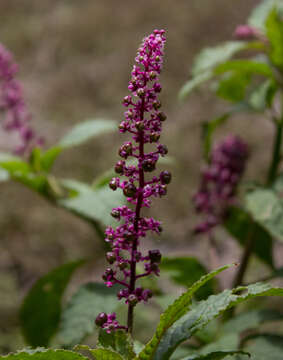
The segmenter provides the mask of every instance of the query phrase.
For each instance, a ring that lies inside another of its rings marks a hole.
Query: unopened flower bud
[[[136,129],[139,131],[145,130],[144,129],[144,123],[142,121],[138,121],[135,125]]]
[[[116,256],[114,252],[107,252],[106,254],[106,258],[108,262],[108,263],[113,264],[115,262],[116,258]]]
[[[157,75],[156,76],[156,72],[152,71],[151,71],[149,75],[150,80],[154,80],[155,79]]]
[[[114,209],[112,209],[111,214],[112,217],[117,219],[120,218],[120,212],[118,210]]]
[[[142,167],[145,172],[151,172],[155,170],[156,163],[157,162],[152,159],[144,159],[142,163]]]
[[[96,317],[95,324],[100,327],[106,323],[108,319],[108,317],[106,313],[103,312],[101,313]]]
[[[143,88],[139,88],[137,91],[137,95],[140,97],[143,97],[145,94],[145,90]]]
[[[125,163],[126,162],[121,160],[117,162],[115,166],[115,172],[119,174],[123,174]]]
[[[126,185],[123,190],[124,195],[128,197],[135,197],[137,189],[136,188],[134,184],[130,183]]]
[[[171,181],[171,177],[172,179],[171,173],[168,171],[164,171],[160,173],[160,180],[162,184],[169,184]]]
[[[166,116],[163,112],[159,112],[157,115],[160,121],[162,121],[162,122],[166,120],[167,117]]]
[[[161,258],[162,256],[159,250],[157,249],[155,250],[150,250],[149,252],[149,256],[151,263],[159,263],[161,262]]]
[[[152,104],[154,109],[157,110],[161,107],[161,102],[156,100],[155,101],[154,100]]]
[[[166,145],[160,144],[158,146],[158,150],[160,154],[164,156],[165,155],[168,153],[168,149]]]
[[[120,270],[123,270],[127,268],[128,266],[127,262],[122,262],[122,261],[118,263],[118,266]]]
[[[137,299],[136,295],[132,294],[130,294],[127,300],[128,300],[128,302],[131,306],[135,306],[138,302],[138,297]]]
[[[109,182],[109,186],[114,192],[117,188],[117,186],[116,181],[117,180],[113,179]]]
[[[154,132],[150,134],[150,141],[153,142],[157,142],[159,140],[160,136],[158,133],[157,133]]]

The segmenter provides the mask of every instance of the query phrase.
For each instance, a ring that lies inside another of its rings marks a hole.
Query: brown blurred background
[[[89,118],[101,117],[121,121],[124,110],[120,101],[127,93],[127,83],[137,48],[143,37],[156,28],[165,28],[167,33],[166,57],[161,80],[163,85],[162,97],[163,109],[169,116],[164,128],[163,141],[176,161],[171,170],[174,177],[167,199],[155,201],[152,213],[164,223],[164,233],[159,245],[166,254],[199,254],[204,263],[208,261],[207,245],[204,239],[193,239],[190,232],[195,219],[190,199],[198,181],[201,156],[200,123],[222,113],[227,105],[217,100],[206,91],[193,94],[185,103],[178,102],[177,95],[180,88],[188,77],[193,58],[200,49],[231,38],[236,25],[244,22],[251,9],[257,4],[258,0],[185,0],[141,1],[123,0],[119,1],[77,0],[0,0],[0,41],[11,50],[20,66],[19,76],[22,81],[26,99],[33,114],[33,126],[47,138],[47,145],[52,145],[73,125]],[[4,351],[20,346],[22,340],[19,334],[16,311],[24,293],[37,277],[65,261],[91,255],[97,260],[102,254],[101,245],[90,226],[64,211],[53,208],[38,196],[22,186],[12,183],[1,184],[0,227],[1,231],[0,254],[0,346]],[[66,151],[57,162],[54,171],[57,176],[90,182],[98,175],[112,167],[116,160],[118,146],[125,139],[117,132],[74,149]],[[250,145],[252,152],[246,178],[261,178],[266,170],[272,133],[272,128],[267,121],[253,116],[245,117],[237,115],[218,135],[232,131],[243,136]],[[221,243],[221,263],[238,260],[239,250],[235,244],[228,239]],[[104,266],[104,260],[94,262],[94,268]],[[0,140],[5,141],[6,133],[0,133]],[[94,278],[94,270],[90,270],[89,278]]]

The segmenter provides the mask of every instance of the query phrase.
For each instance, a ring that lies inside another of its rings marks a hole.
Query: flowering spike
[[[2,121],[2,127],[7,131],[13,131],[17,132],[22,143],[15,149],[15,153],[20,154],[29,153],[35,145],[40,146],[44,143],[44,139],[41,137],[37,137],[29,122],[31,116],[27,109],[22,96],[21,84],[14,78],[18,70],[18,66],[14,63],[12,55],[4,46],[0,44],[0,110],[5,114],[4,121]]]
[[[150,179],[146,179],[146,174],[155,170],[157,162],[160,156],[164,156],[168,151],[166,146],[159,143],[162,126],[162,122],[167,118],[160,110],[161,104],[157,97],[161,90],[161,86],[158,79],[162,67],[163,57],[163,50],[165,42],[164,30],[157,30],[144,39],[136,57],[136,64],[133,68],[128,88],[132,94],[124,98],[122,103],[127,109],[125,116],[119,127],[121,133],[129,132],[132,136],[132,140],[124,143],[120,148],[118,152],[122,159],[115,164],[115,173],[126,176],[126,180],[115,178],[111,180],[110,187],[114,190],[120,188],[134,209],[127,206],[122,206],[112,209],[111,213],[118,221],[122,220],[124,222],[115,229],[109,226],[106,230],[106,240],[113,250],[107,255],[107,260],[113,266],[105,271],[103,278],[107,286],[113,286],[116,282],[124,287],[118,293],[118,299],[124,299],[128,307],[128,322],[127,327],[121,327],[111,313],[107,318],[103,315],[103,320],[98,319],[97,323],[108,331],[123,328],[132,333],[133,325],[133,309],[141,301],[146,301],[153,296],[150,290],[135,286],[139,278],[152,274],[158,275],[161,256],[159,250],[153,250],[144,255],[139,248],[141,240],[150,231],[159,235],[162,229],[160,222],[150,218],[142,217],[141,212],[142,208],[151,206],[151,197],[160,197],[166,194],[166,185],[171,181],[171,174],[167,171],[162,172],[159,177],[155,176]],[[143,263],[144,269],[144,274],[136,274],[136,263]],[[155,151],[145,152],[146,143],[154,143]],[[137,165],[127,164],[126,160],[131,157],[137,160]]]
[[[203,170],[202,175],[200,188],[193,198],[195,208],[198,213],[202,213],[206,219],[202,223],[196,226],[195,231],[197,233],[209,233],[214,227],[222,222],[226,214],[228,207],[235,202],[235,194],[237,186],[243,174],[248,154],[248,147],[238,136],[228,135],[220,144],[216,145],[212,152],[210,164]]]

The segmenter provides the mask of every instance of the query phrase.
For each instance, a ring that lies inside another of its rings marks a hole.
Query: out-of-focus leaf
[[[98,314],[102,312],[111,313],[117,308],[117,287],[109,288],[105,287],[105,285],[100,283],[88,283],[81,286],[77,292],[72,297],[65,308],[63,309],[58,334],[58,341],[65,346],[71,347],[79,343],[87,336],[91,334],[95,331],[95,319]]]
[[[273,242],[272,238],[266,230],[261,225],[254,222],[251,218],[247,212],[242,209],[235,207],[231,207],[228,212],[227,216],[224,223],[225,229],[238,241],[240,245],[244,246],[248,240],[249,236],[252,236],[256,239],[254,245],[254,249],[253,251],[256,256],[273,269],[273,255],[272,251],[273,247]]]
[[[178,284],[186,287],[190,287],[194,283],[203,275],[207,274],[207,270],[205,268],[196,258],[192,257],[182,257],[168,258],[164,257],[160,265],[161,270],[166,272],[174,282]],[[209,281],[195,293],[196,299],[202,299],[207,297],[213,293],[214,284],[212,279]]]
[[[93,120],[89,120],[78,124],[73,127],[74,128],[62,138],[59,143],[59,147],[66,148],[78,145],[83,143],[93,137],[102,135],[103,134],[114,131],[117,127],[116,122],[108,120],[98,119]]]
[[[220,360],[224,359],[228,356],[239,355],[245,356],[246,359],[250,358],[249,357],[249,353],[241,351],[215,351],[217,352],[213,352],[203,355],[189,355],[189,356],[182,359],[183,360]]]
[[[283,348],[283,337],[278,335],[260,335],[251,340],[248,344],[244,346],[244,350],[249,352],[251,355],[251,360],[282,360]]]
[[[48,150],[41,154],[40,162],[41,168],[44,171],[49,172],[52,167],[54,163],[54,162],[62,151],[62,148],[58,146],[55,146],[48,149]]]
[[[5,170],[0,168],[0,182],[4,182],[9,180],[10,179],[9,172]]]
[[[249,329],[257,329],[261,324],[272,321],[278,321],[282,320],[283,316],[280,312],[270,309],[261,309],[259,310],[253,310],[246,312],[242,313],[227,321],[221,329],[221,333],[225,335],[229,333],[240,333]]]
[[[198,74],[193,77],[183,85],[180,91],[178,96],[180,100],[184,100],[191,92],[201,86],[202,84],[206,82],[212,78],[214,74],[212,70],[208,70]]]
[[[214,71],[217,75],[225,73],[229,71],[233,71],[238,73],[251,74],[256,74],[261,75],[267,77],[273,77],[273,73],[270,67],[266,62],[253,60],[247,60],[239,59],[237,60],[233,60],[221,63],[221,64],[216,67]]]
[[[152,339],[148,342],[144,348],[140,353],[136,359],[143,360],[155,360],[160,359],[164,360],[168,357],[161,358],[163,357],[156,356],[160,345],[164,350],[163,345],[169,345],[163,343],[163,338],[171,327],[175,323],[187,313],[190,307],[192,302],[192,298],[196,291],[214,277],[221,272],[232,266],[233,265],[226,265],[204,276],[190,287],[187,291],[174,301],[172,305],[170,305],[160,317],[160,321],[158,325],[155,333]],[[177,347],[175,345],[174,349]],[[172,350],[170,356],[173,352]]]
[[[252,285],[230,290],[225,290],[221,293],[217,295],[211,295],[207,300],[199,302],[192,310],[184,314],[178,321],[174,322],[174,326],[170,326],[165,333],[160,333],[161,339],[155,347],[149,348],[147,344],[145,348],[140,354],[139,359],[168,360],[178,345],[188,339],[212,320],[221,314],[226,310],[246,300],[260,296],[283,296],[283,288],[275,288],[268,284],[257,283]],[[143,351],[148,348],[147,354]]]
[[[195,58],[192,71],[192,75],[195,76],[208,70],[213,68],[218,65],[225,62],[231,58],[235,54],[238,52],[248,48],[250,45],[247,43],[240,41],[229,41],[213,47],[204,48]]]
[[[248,192],[246,196],[246,208],[250,213],[256,222],[265,228],[271,235],[275,237],[279,240],[283,241],[283,202],[276,194],[273,190],[261,188],[258,188],[253,191]]]
[[[234,72],[229,74],[219,81],[216,93],[220,97],[226,100],[236,103],[244,100],[246,94],[246,90],[251,80],[251,75],[245,72],[241,73],[242,72]]]
[[[9,354],[5,356],[0,356],[0,359],[7,360],[88,360],[88,358],[80,354],[73,352],[73,351],[57,349],[59,350],[49,349],[48,349],[38,348],[40,349],[36,349],[19,351],[18,352],[13,354]]]
[[[65,289],[74,271],[85,262],[81,260],[62,265],[39,279],[33,286],[26,296],[20,310],[20,319],[22,331],[26,341],[33,346],[47,346],[50,340],[57,330],[61,314],[61,300]]]
[[[283,70],[283,22],[279,15],[277,10],[273,9],[268,16],[266,23],[267,36],[269,40],[270,44],[269,49],[269,54],[270,58],[274,65],[278,67],[279,69]]]
[[[254,89],[251,94],[249,98],[249,103],[252,108],[256,111],[263,111],[267,108],[269,108],[272,106],[273,100],[277,90],[277,86],[275,82],[273,80],[269,79],[268,79]]]
[[[254,8],[248,20],[248,24],[263,31],[265,30],[265,26],[266,20],[270,12],[275,6],[279,9],[283,9],[283,1],[281,0],[263,0],[265,1],[261,1],[259,5]]]
[[[132,360],[135,358],[135,354],[133,348],[133,343],[131,338],[129,334],[124,331],[115,331],[109,334],[104,330],[103,329],[99,331],[98,346],[104,348],[105,348],[118,353],[119,354],[126,360]]]
[[[94,189],[90,186],[77,182],[66,184],[66,180],[63,184],[69,189],[73,189],[78,192],[77,196],[65,199],[59,200],[58,203],[59,205],[72,211],[90,220],[97,221],[107,226],[112,225],[116,222],[115,221],[110,214],[113,207],[121,206],[124,203],[125,199],[121,191],[117,189],[114,193],[108,186],[106,186],[96,189]]]
[[[210,121],[204,122],[202,126],[202,134],[204,146],[204,154],[206,159],[208,159],[212,144],[212,140],[214,132],[222,125],[225,124],[232,112],[228,112]]]

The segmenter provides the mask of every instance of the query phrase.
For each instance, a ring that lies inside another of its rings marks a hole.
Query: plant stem
[[[133,243],[131,252],[130,275],[130,284],[129,288],[130,294],[134,292],[137,278],[136,275],[136,261],[135,257],[138,244],[138,234],[140,215],[141,210],[143,201],[143,189],[145,185],[144,172],[142,165],[142,161],[144,157],[144,134],[142,130],[139,133],[139,161],[138,165],[139,169],[139,184],[138,195],[135,213],[134,228],[136,233],[136,237]],[[129,304],[128,307],[127,330],[131,335],[133,331],[134,305]],[[143,99],[141,109],[141,122],[144,117],[144,101]]]
[[[269,170],[267,180],[267,185],[271,185],[275,179],[277,174],[278,167],[281,159],[281,148],[282,142],[283,122],[283,117],[282,119],[274,121],[276,128],[276,134],[274,138],[273,148],[272,159]]]

